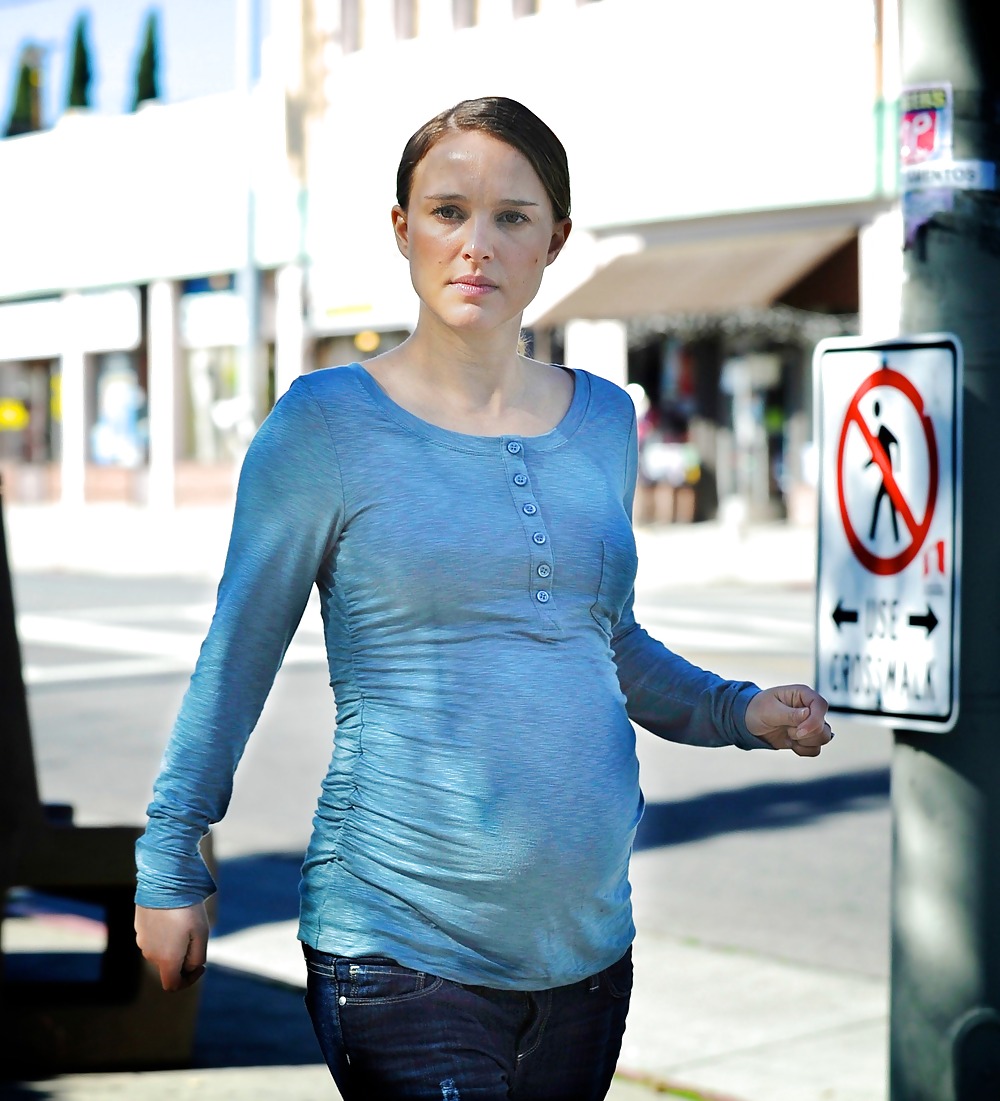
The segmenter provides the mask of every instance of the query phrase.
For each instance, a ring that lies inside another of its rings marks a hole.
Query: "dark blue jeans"
[[[343,958],[305,947],[308,975],[306,1003],[327,1064],[345,1101],[599,1101],[607,1095],[620,1050],[632,984],[631,951],[607,970],[572,985],[537,991],[505,991],[456,983],[377,957]]]

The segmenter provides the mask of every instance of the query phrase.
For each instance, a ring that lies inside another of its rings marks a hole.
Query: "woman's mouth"
[[[497,288],[495,284],[481,276],[463,276],[453,280],[451,284],[463,295],[469,297],[479,297],[489,293]]]

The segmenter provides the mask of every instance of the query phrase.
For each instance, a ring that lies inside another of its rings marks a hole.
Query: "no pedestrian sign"
[[[960,559],[961,345],[953,335],[933,335],[877,343],[840,339],[820,343],[814,361],[818,411],[820,470],[817,589],[817,687],[836,712],[868,716],[908,730],[951,730],[958,717],[958,596]]]

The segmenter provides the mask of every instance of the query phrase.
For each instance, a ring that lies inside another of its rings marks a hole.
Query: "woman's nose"
[[[491,260],[493,252],[491,230],[492,232],[492,219],[470,218],[467,223],[467,234],[463,251],[463,258],[473,261]]]

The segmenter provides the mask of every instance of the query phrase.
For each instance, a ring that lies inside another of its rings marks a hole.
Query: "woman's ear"
[[[555,224],[549,246],[546,259],[546,267],[554,261],[561,251],[566,242],[572,227],[572,220],[568,217],[561,220]]]
[[[405,258],[409,259],[408,225],[406,213],[401,206],[397,204],[392,207],[391,215],[394,233],[398,249]]]

